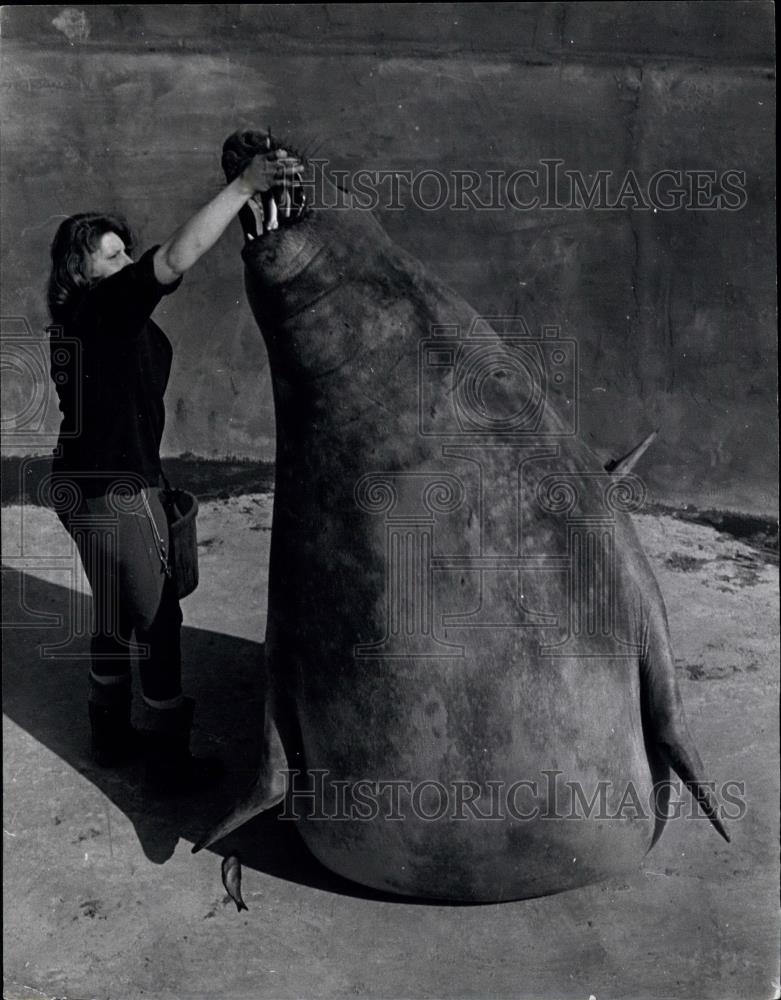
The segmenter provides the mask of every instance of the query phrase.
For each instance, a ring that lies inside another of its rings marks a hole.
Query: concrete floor
[[[266,494],[203,503],[199,519],[202,587],[184,602],[186,685],[198,700],[196,744],[218,750],[231,768],[222,790],[201,801],[163,804],[144,801],[136,771],[102,772],[87,757],[85,660],[42,658],[39,646],[62,640],[73,613],[71,591],[83,589],[68,538],[48,510],[15,506],[4,509],[4,730],[5,992],[8,1000],[27,998],[279,998],[318,997],[709,998],[778,996],[778,624],[778,571],[747,546],[711,528],[651,514],[635,519],[667,601],[690,725],[712,778],[746,782],[746,818],[731,824],[733,844],[724,844],[706,822],[673,821],[632,877],[533,901],[469,907],[414,904],[384,899],[335,878],[310,859],[287,824],[260,817],[214,850],[191,856],[190,847],[251,773],[256,754],[254,674],[262,651],[271,499]],[[222,891],[219,856],[232,848],[243,854],[246,913],[239,914]],[[88,639],[82,634],[67,651],[85,654]]]

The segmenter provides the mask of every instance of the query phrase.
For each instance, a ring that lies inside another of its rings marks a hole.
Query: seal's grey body
[[[277,454],[266,645],[268,689],[266,754],[252,795],[203,842],[207,844],[280,798],[285,790],[272,772],[285,762],[295,772],[289,803],[308,848],[331,870],[368,886],[418,896],[473,902],[521,898],[568,889],[635,866],[662,829],[653,815],[654,785],[676,768],[718,827],[717,811],[684,722],[662,598],[627,514],[643,492],[635,479],[611,477],[575,434],[574,348],[550,329],[536,337],[523,327],[488,323],[391,241],[370,215],[350,207],[350,197],[339,192],[340,210],[310,210],[298,224],[247,242],[243,252],[248,297],[268,347],[277,417]],[[557,374],[563,388],[561,414],[549,404]],[[232,140],[240,153],[249,143],[247,135]]]

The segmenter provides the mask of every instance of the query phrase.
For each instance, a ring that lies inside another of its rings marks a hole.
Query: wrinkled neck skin
[[[355,395],[358,382],[368,399],[388,396],[400,401],[409,388],[417,384],[419,345],[436,325],[449,324],[468,331],[477,315],[470,306],[428,273],[422,264],[393,242],[369,211],[356,207],[350,194],[333,186],[326,176],[314,177],[327,208],[309,208],[298,220],[257,236],[252,218],[246,226],[243,253],[247,297],[266,343],[279,400],[291,389],[334,399],[339,408],[346,406],[346,396]],[[513,413],[518,407],[518,384],[510,379],[492,385],[495,406]],[[558,433],[558,419],[553,412],[545,412],[540,433]],[[346,394],[344,377],[353,378],[353,388]],[[408,401],[412,412],[418,412],[416,399]]]
[[[317,190],[324,192],[328,208],[308,208],[300,220],[254,238],[243,221],[246,242],[242,252],[247,290],[255,316],[265,335],[336,287],[347,277],[360,279],[361,272],[368,273],[379,264],[383,249],[391,246],[389,239],[369,212],[354,207],[352,195],[334,187],[326,177],[317,177]]]

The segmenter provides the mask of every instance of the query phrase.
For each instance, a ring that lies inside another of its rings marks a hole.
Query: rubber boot
[[[171,709],[156,709],[146,706],[149,727],[145,733],[146,780],[149,790],[157,795],[168,796],[192,794],[212,786],[223,774],[223,765],[214,757],[193,757],[189,747],[195,704],[191,698],[185,698],[178,707]]]
[[[94,762],[100,767],[120,767],[130,764],[138,758],[141,749],[139,733],[133,728],[130,721],[131,703],[129,696],[125,701],[112,705],[106,705],[90,700],[88,706],[91,731],[91,751]]]

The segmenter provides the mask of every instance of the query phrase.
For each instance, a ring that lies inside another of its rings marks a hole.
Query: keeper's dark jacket
[[[162,297],[178,288],[181,278],[169,285],[161,285],[154,276],[153,259],[157,245],[136,261],[85,291],[60,338],[53,332],[50,341],[51,373],[57,390],[62,418],[58,445],[54,452],[53,471],[56,475],[72,473],[83,496],[96,496],[108,491],[113,483],[129,473],[151,487],[159,484],[162,471],[159,452],[165,419],[164,397],[172,361],[171,343],[150,316]]]

